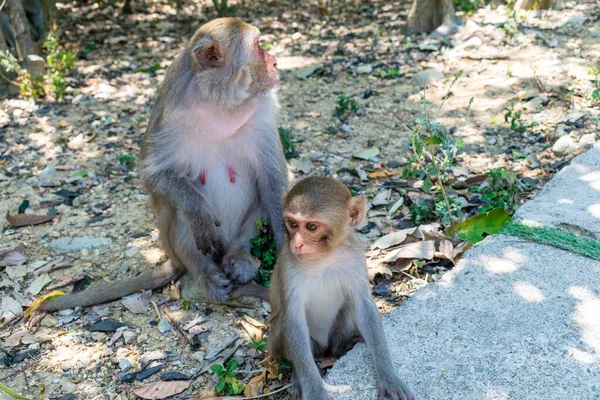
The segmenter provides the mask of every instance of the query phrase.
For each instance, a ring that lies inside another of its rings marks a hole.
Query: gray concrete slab
[[[521,219],[535,221],[545,225],[555,226],[561,223],[573,224],[591,231],[600,236],[600,142],[585,153],[573,159],[569,165],[558,173],[546,184],[539,196],[520,207],[515,216]]]
[[[384,317],[384,324],[397,371],[409,385],[419,400],[551,400],[555,399],[600,400],[600,262],[548,246],[530,243],[516,238],[498,235],[490,237],[472,248],[461,262],[438,283],[429,285],[399,309]],[[535,200],[521,207],[519,217],[550,224],[571,223],[596,232],[600,232],[600,145],[573,160],[572,164],[555,177]],[[376,399],[375,381],[370,356],[362,343],[337,362],[326,378],[329,389],[336,400],[351,400]]]

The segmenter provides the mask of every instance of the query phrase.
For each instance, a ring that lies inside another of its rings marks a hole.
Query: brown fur
[[[293,227],[287,222],[288,233],[273,274],[269,293],[272,310],[270,319],[269,350],[271,356],[291,362],[293,369],[293,388],[298,400],[325,400],[329,399],[313,357],[317,355],[341,355],[359,334],[364,338],[373,358],[379,388],[378,399],[382,400],[386,395],[395,400],[414,400],[414,396],[395,372],[377,309],[371,297],[364,254],[360,243],[353,232],[352,226],[356,226],[364,217],[365,201],[362,197],[351,198],[348,188],[332,178],[312,177],[299,182],[289,193],[285,200],[284,215],[292,221]],[[315,246],[318,253],[310,253],[308,260],[294,244],[295,235],[320,235],[327,235],[328,246],[320,246],[318,240],[303,240],[303,246]],[[307,224],[313,221],[327,224],[311,233]]]
[[[153,271],[148,271],[137,277],[113,283],[94,286],[81,293],[66,296],[48,301],[41,308],[48,311],[97,304],[113,300],[137,291],[158,288],[184,274],[188,286],[199,292],[199,297],[211,302],[225,302],[234,297],[249,295],[266,298],[265,289],[251,283],[259,264],[249,253],[249,239],[255,235],[255,222],[260,217],[266,217],[273,229],[278,245],[283,242],[282,203],[283,191],[287,185],[287,171],[277,130],[277,104],[272,89],[277,81],[276,60],[257,45],[258,29],[237,19],[228,18],[214,20],[200,27],[184,50],[174,61],[168,70],[151,114],[141,148],[141,179],[149,195],[150,205],[156,215],[162,245],[170,261]]]

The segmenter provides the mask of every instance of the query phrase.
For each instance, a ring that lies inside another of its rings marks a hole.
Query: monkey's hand
[[[387,376],[380,379],[379,384],[378,396],[377,399],[380,400],[384,400],[387,396],[393,400],[415,400],[415,398],[408,388],[406,384],[395,374],[391,374]]]
[[[183,213],[189,225],[193,235],[197,249],[203,252],[203,254],[211,256],[215,261],[220,260],[225,251],[225,245],[219,227],[221,223],[207,207],[199,207]]]
[[[215,303],[219,303],[224,302],[228,300],[233,287],[232,281],[227,278],[223,272],[219,271],[214,271],[206,276],[206,292],[209,302]]]

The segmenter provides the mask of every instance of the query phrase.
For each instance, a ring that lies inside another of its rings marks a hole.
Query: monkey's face
[[[289,240],[290,251],[293,255],[302,260],[312,260],[326,253],[327,246],[326,242],[327,238],[327,226],[322,220],[307,218],[298,214],[286,214],[285,219],[285,223]]]

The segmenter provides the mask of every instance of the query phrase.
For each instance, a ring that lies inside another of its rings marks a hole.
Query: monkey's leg
[[[165,239],[165,249],[168,255],[175,257],[187,268],[188,275],[181,278],[182,288],[182,294],[187,298],[198,301],[217,303],[223,302],[227,300],[232,289],[232,282],[226,276],[222,269],[213,260],[210,256],[204,255],[201,251],[197,249],[194,237],[188,225],[183,221],[184,217],[178,213],[176,217],[177,222],[173,225],[169,235]]]
[[[235,237],[230,244],[230,249],[224,257],[222,264],[225,273],[235,284],[244,284],[252,281],[256,274],[260,265],[259,260],[254,257],[250,254],[250,241],[256,234],[256,222],[260,216],[257,204],[251,205]]]

